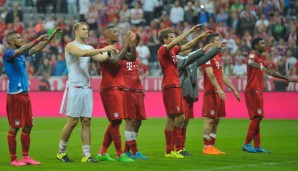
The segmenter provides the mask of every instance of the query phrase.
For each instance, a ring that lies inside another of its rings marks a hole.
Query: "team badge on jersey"
[[[216,111],[212,110],[210,111],[211,115],[214,115],[216,113],[214,112]]]
[[[249,57],[250,59],[254,59],[254,54],[250,54]]]
[[[258,114],[262,114],[262,109],[259,108],[257,111]]]
[[[115,112],[114,115],[115,118],[118,118],[119,116],[118,112]]]

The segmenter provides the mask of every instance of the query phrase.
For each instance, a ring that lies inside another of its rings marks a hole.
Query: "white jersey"
[[[90,86],[90,78],[88,69],[89,65],[90,57],[76,57],[69,53],[70,52],[65,51],[65,56],[67,67],[69,72],[67,84],[69,86]],[[79,48],[83,50],[91,50],[92,48],[92,46],[84,44],[74,41],[74,42],[77,46]]]

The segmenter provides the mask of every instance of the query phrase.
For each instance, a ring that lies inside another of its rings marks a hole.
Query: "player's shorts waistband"
[[[140,93],[144,93],[144,91],[139,89],[135,89],[123,88],[124,91],[127,91]]]
[[[248,93],[261,93],[262,95],[263,91],[255,90],[246,90],[243,92]]]
[[[100,92],[111,90],[122,90],[123,92],[124,88],[124,87],[117,86],[115,87],[111,87],[100,89]]]
[[[93,87],[89,86],[72,86],[70,87],[78,88],[87,89],[91,89]]]
[[[162,91],[163,90],[170,88],[180,88],[182,86],[175,84],[174,85],[170,85],[162,87]]]

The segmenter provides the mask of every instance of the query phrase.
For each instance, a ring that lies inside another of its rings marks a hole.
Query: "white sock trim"
[[[91,149],[90,145],[83,145],[82,147],[83,155],[86,156],[91,155]]]
[[[216,134],[212,133],[211,132],[210,137],[211,137],[215,139],[216,139]]]
[[[129,141],[135,140],[135,133],[133,132],[127,131],[123,132],[125,133],[126,140]]]
[[[203,135],[203,139],[204,138],[208,141],[212,140],[211,139],[210,135]]]

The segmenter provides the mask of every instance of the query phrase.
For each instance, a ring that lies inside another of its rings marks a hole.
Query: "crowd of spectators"
[[[5,35],[9,32],[14,30],[20,33],[24,38],[25,42],[31,41],[39,35],[47,33],[51,34],[56,26],[63,27],[64,31],[52,41],[50,45],[40,53],[28,58],[27,63],[28,72],[30,76],[59,76],[68,75],[63,53],[65,44],[73,40],[72,25],[79,20],[89,23],[89,39],[85,42],[95,47],[103,42],[102,31],[107,24],[115,24],[119,31],[119,35],[123,35],[132,27],[137,28],[141,38],[141,42],[137,50],[139,54],[142,76],[150,75],[157,76],[161,74],[157,60],[157,51],[160,45],[158,38],[158,32],[162,29],[169,27],[173,28],[177,36],[196,24],[202,24],[202,31],[210,29],[218,33],[228,45],[222,51],[222,55],[224,72],[229,76],[246,76],[246,70],[245,59],[251,49],[251,40],[256,37],[262,37],[267,41],[268,51],[265,55],[269,66],[284,75],[298,75],[298,55],[297,40],[298,26],[297,19],[298,1],[292,0],[182,0],[61,0],[28,0],[18,1],[0,0],[0,49],[2,53],[7,46]],[[90,62],[90,75],[101,75],[98,63]],[[0,76],[5,74],[1,56],[0,61]],[[188,42],[200,33],[193,33],[186,38]],[[203,47],[203,41],[197,46]]]

